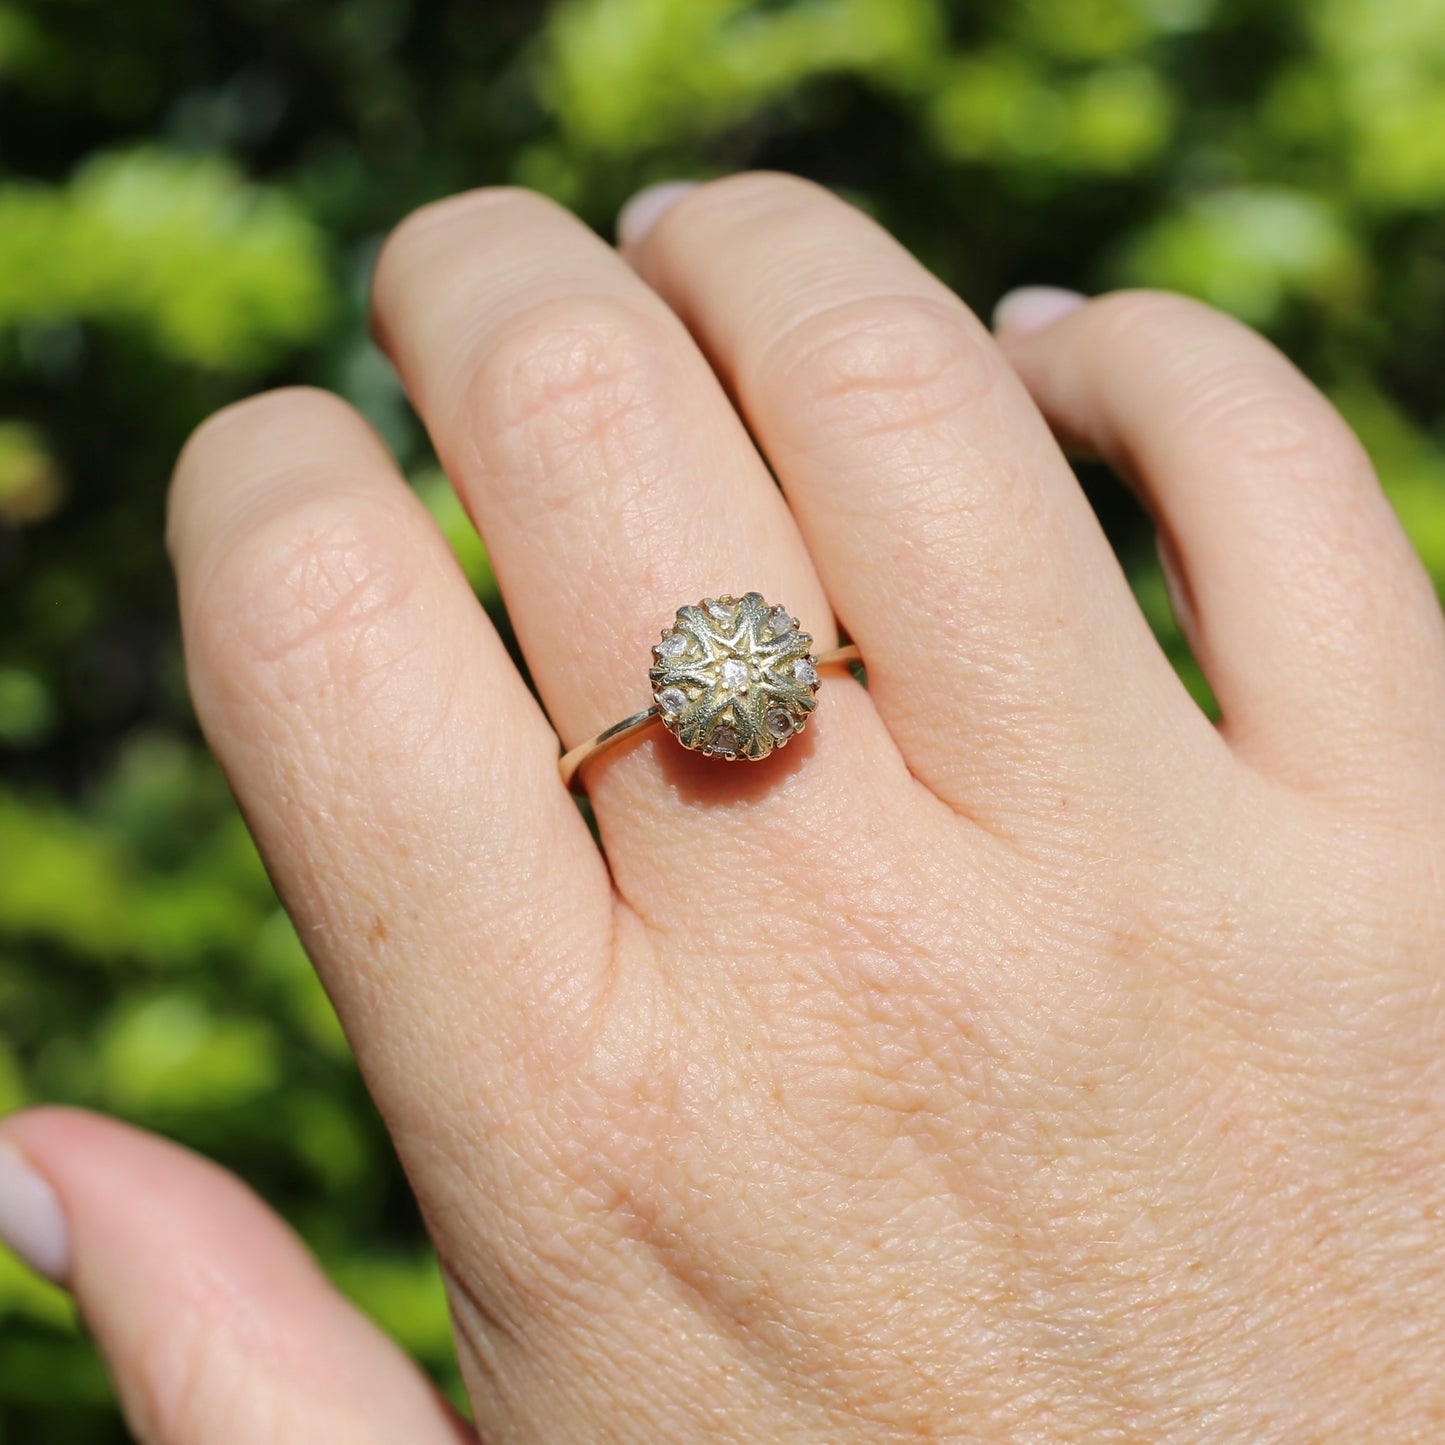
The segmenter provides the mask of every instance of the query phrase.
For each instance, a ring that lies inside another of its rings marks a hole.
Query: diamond
[[[686,650],[687,640],[684,634],[678,631],[674,631],[665,635],[662,640],[657,646],[656,650],[661,656],[670,657],[680,656]]]
[[[732,616],[732,608],[724,601],[710,599],[703,604],[710,616],[719,621],[729,621]]]
[[[767,712],[765,718],[765,724],[769,733],[776,739],[781,739],[790,735],[794,729],[793,718],[783,707],[772,707]]]
[[[788,612],[786,608],[780,606],[774,609],[769,624],[770,629],[774,635],[781,636],[796,624],[796,620]]]
[[[719,755],[730,755],[736,753],[740,741],[737,729],[731,723],[723,723],[714,729],[708,741],[707,752]]]
[[[819,676],[813,664],[809,659],[803,658],[795,662],[793,668],[793,677],[801,685],[807,687],[815,686],[819,681]]]
[[[728,657],[720,663],[719,674],[723,686],[732,692],[737,693],[745,691],[749,680],[749,670],[747,664],[737,657]]]
[[[686,694],[678,687],[668,687],[661,690],[657,695],[657,699],[659,706],[664,713],[670,716],[676,716],[682,712],[688,701]]]

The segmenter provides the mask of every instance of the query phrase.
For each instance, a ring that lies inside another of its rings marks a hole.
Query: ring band
[[[768,605],[759,593],[749,592],[739,599],[727,594],[682,607],[655,646],[649,676],[654,698],[653,705],[618,722],[565,753],[558,762],[562,781],[569,789],[578,770],[596,754],[659,723],[686,747],[726,761],[759,760],[788,743],[803,727],[816,707],[820,668],[862,661],[857,645],[849,644],[815,656],[809,650],[812,640],[785,608]]]

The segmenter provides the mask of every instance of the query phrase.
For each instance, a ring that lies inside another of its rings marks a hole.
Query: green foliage
[[[0,328],[73,319],[131,325],[162,354],[179,362],[239,372],[253,371],[318,333],[331,299],[318,228],[285,192],[243,184],[232,164],[216,156],[190,157],[153,148],[92,157],[61,187],[13,181],[0,188],[0,234],[4,234],[7,264],[0,276]]]
[[[13,421],[0,423],[0,523],[25,524],[42,520],[59,506],[61,495],[53,462],[41,436],[33,426]]]
[[[336,388],[371,416],[454,547],[483,604],[507,627],[489,562],[364,326],[365,275],[386,228],[419,202],[477,183],[528,183],[566,200],[602,230],[637,184],[757,165],[797,169],[847,191],[982,310],[1015,283],[1170,285],[1205,298],[1266,329],[1330,391],[1359,431],[1437,581],[1445,585],[1445,441],[1439,384],[1445,316],[1445,0],[597,0],[424,4],[419,0],[142,0],[0,0],[0,78],[8,122],[0,183],[0,687],[0,1110],[48,1099],[102,1108],[170,1133],[236,1168],[288,1214],[341,1284],[456,1392],[444,1296],[417,1219],[329,1007],[196,732],[185,698],[162,544],[164,480],[186,432],[213,406],[276,381],[305,380]],[[121,1440],[101,1370],[64,1297],[0,1257],[0,1442]],[[1163,644],[1202,703],[1213,703],[1173,619],[1146,526],[1117,486],[1090,471],[1084,478]]]
[[[1411,209],[1435,206],[1445,199],[1445,4],[1440,0],[1404,0],[1386,5],[1370,0],[1326,0],[1306,11],[1319,65],[1286,75],[1306,91],[1313,80],[1330,101],[1312,108],[1330,128],[1319,137],[1323,143],[1339,136],[1352,190],[1373,207]]]
[[[1119,278],[1127,283],[1159,286],[1192,294],[1257,325],[1270,325],[1293,298],[1310,298],[1323,310],[1356,297],[1365,270],[1353,236],[1325,200],[1310,194],[1279,189],[1218,190],[1189,201],[1142,231],[1123,255]]]
[[[743,120],[819,75],[856,72],[878,82],[898,79],[927,63],[938,28],[938,8],[924,0],[816,0],[812,4],[764,7],[741,0],[578,0],[556,8],[550,31],[545,90],[568,148],[627,156],[664,144],[701,140]]]
[[[954,160],[1011,164],[1068,174],[1120,175],[1153,160],[1168,143],[1176,122],[1173,99],[1158,75],[1143,64],[1128,62],[1095,67],[1063,77],[1044,58],[1021,54],[1012,46],[1002,46],[955,60],[935,92],[930,131],[940,154]]]

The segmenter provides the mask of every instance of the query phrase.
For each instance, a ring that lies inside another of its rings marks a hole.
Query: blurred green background
[[[1437,580],[1445,575],[1445,0],[565,0],[550,7],[469,0],[0,0],[0,1110],[51,1099],[98,1107],[172,1134],[236,1168],[294,1221],[344,1288],[455,1390],[444,1301],[416,1215],[334,1021],[197,732],[186,698],[162,528],[166,475],[184,436],[211,408],[263,386],[300,378],[339,390],[370,415],[456,543],[484,603],[501,617],[489,571],[390,372],[365,338],[364,299],[369,266],[385,230],[421,201],[504,180],[548,191],[607,233],[620,202],[643,182],[765,165],[811,174],[865,205],[985,313],[1006,287],[1037,280],[1096,290],[1127,282],[1175,287],[1217,303],[1272,334],[1335,397],[1362,434]],[[59,1442],[124,1440],[103,1375],[64,1297],[0,1258],[0,1440]],[[1085,476],[1153,622],[1195,687],[1138,513],[1106,479]]]

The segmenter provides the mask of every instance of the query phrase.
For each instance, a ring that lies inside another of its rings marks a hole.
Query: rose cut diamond
[[[709,741],[708,750],[722,755],[736,753],[740,740],[737,729],[730,724],[720,724],[712,733]]]

